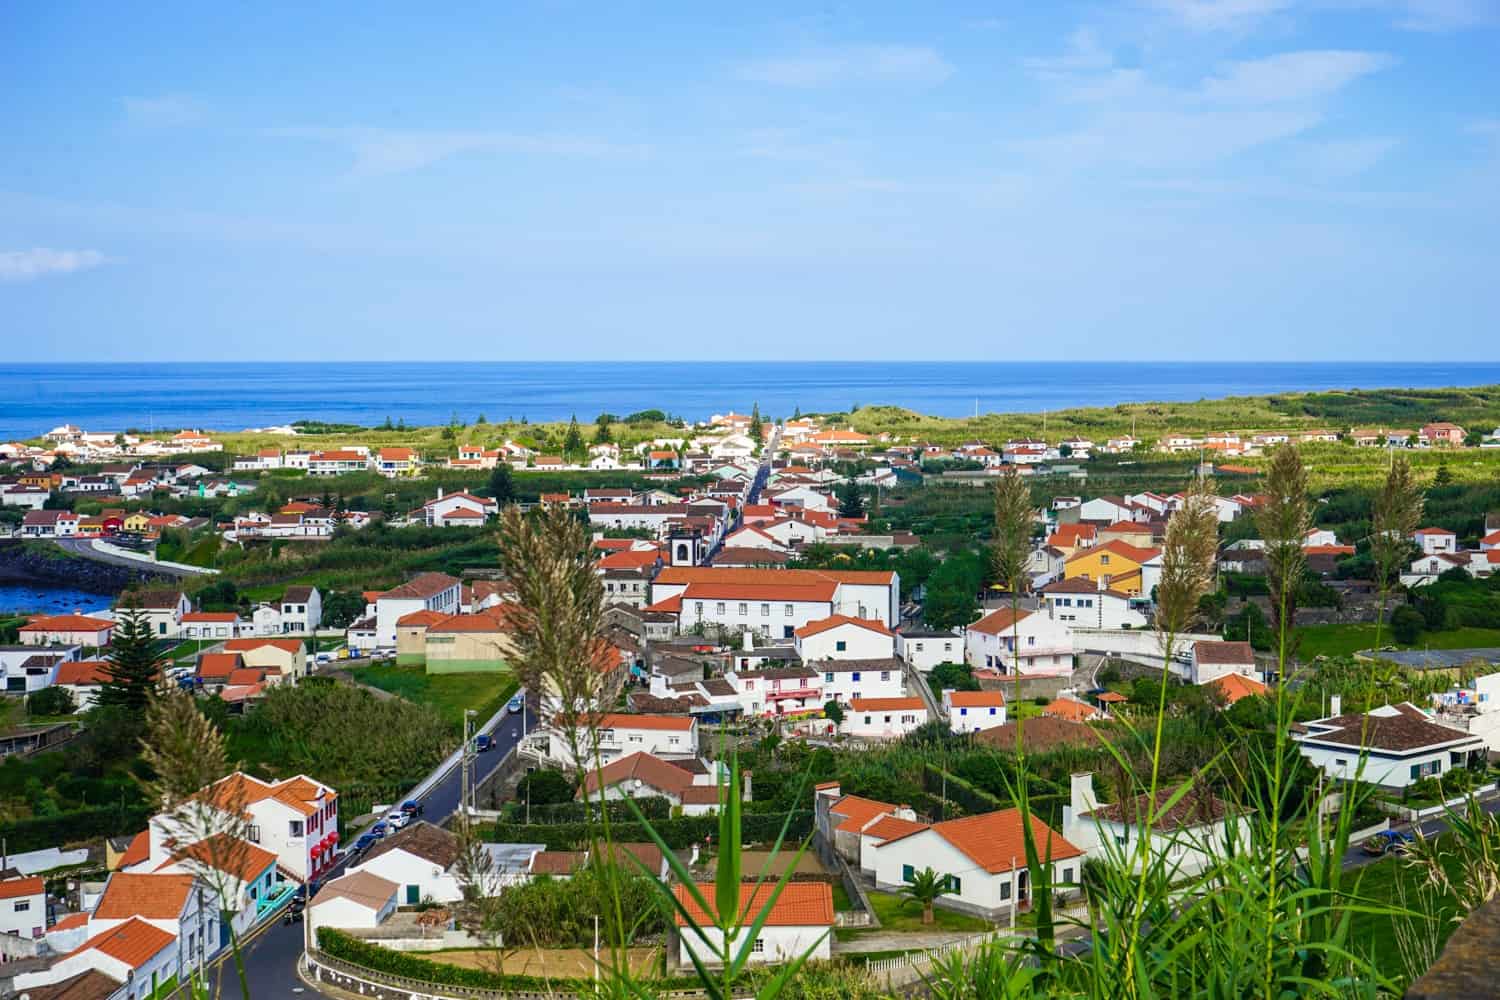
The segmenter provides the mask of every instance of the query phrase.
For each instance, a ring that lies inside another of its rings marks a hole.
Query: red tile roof
[[[406,614],[396,621],[396,627],[428,627],[443,620],[449,616],[437,611],[423,609]]]
[[[1027,610],[1004,607],[990,613],[968,627],[970,631],[998,635],[1009,631],[1015,623],[1022,621],[1029,617],[1033,612]]]
[[[835,923],[831,887],[824,882],[787,882],[772,905],[764,926],[794,927],[807,926],[831,927]],[[776,883],[767,882],[759,884],[741,884],[739,894],[739,912],[747,924],[771,901]],[[686,885],[677,884],[673,891],[680,904],[699,926],[709,926],[715,922],[715,917],[699,905]],[[711,907],[715,905],[716,894],[714,885],[698,884],[698,892]],[[682,913],[678,911],[675,924],[679,927],[689,926]]]
[[[898,807],[894,805],[853,795],[845,795],[830,807],[830,813],[843,819],[835,826],[838,831],[859,831],[881,816],[894,813]]]
[[[1237,673],[1231,673],[1210,682],[1224,697],[1228,704],[1233,704],[1245,697],[1267,695],[1269,688],[1259,681]]]
[[[964,691],[956,690],[945,694],[951,706],[962,708],[985,707],[1000,707],[1006,704],[1003,692],[998,690],[990,691]]]
[[[173,935],[142,920],[133,918],[91,938],[64,958],[95,950],[125,964],[132,969],[138,968],[158,954],[176,940]]]
[[[55,683],[59,685],[84,686],[104,683],[108,676],[109,662],[104,660],[86,660],[82,661],[67,661],[59,663]]]
[[[862,830],[862,836],[871,836],[882,842],[911,834],[927,828],[929,824],[913,820],[909,820],[894,816],[884,816]]]
[[[182,623],[234,623],[238,621],[238,615],[232,612],[190,612],[182,616]]]
[[[304,651],[302,640],[296,639],[256,638],[243,638],[226,641],[223,645],[224,650],[230,652],[245,652],[268,646],[272,646],[290,653],[300,653]]]
[[[197,675],[206,678],[228,678],[238,669],[242,666],[242,660],[239,654],[235,653],[204,653],[199,656]]]
[[[19,632],[88,632],[112,629],[116,624],[112,621],[75,614],[38,617],[19,628]]]
[[[277,863],[277,855],[249,842],[220,833],[195,843],[173,854],[168,864],[189,861],[224,872],[243,882],[252,882],[263,875]]]
[[[890,711],[925,710],[925,702],[919,697],[859,698],[851,698],[851,706],[856,712],[871,711]]]
[[[830,617],[810,622],[798,629],[794,633],[797,638],[808,638],[844,625],[852,625],[873,631],[879,634],[889,636],[893,634],[880,620],[862,619],[835,613]]]
[[[0,882],[0,899],[10,899],[41,894],[45,892],[45,881],[40,877],[8,879]]]
[[[1009,809],[966,817],[935,824],[928,829],[947,841],[986,871],[994,875],[1026,866],[1023,826],[1019,809]],[[1056,861],[1080,856],[1084,853],[1033,815],[1031,819],[1032,835],[1038,854]],[[905,839],[898,837],[882,846]]]
[[[665,731],[687,731],[693,727],[694,720],[687,717],[611,713],[601,716],[597,723],[600,728],[628,728]]]
[[[1199,663],[1206,663],[1236,665],[1253,665],[1255,661],[1253,650],[1250,643],[1241,641],[1200,641],[1194,643],[1194,656]]]
[[[134,917],[156,920],[172,920],[178,917],[187,903],[195,881],[191,874],[157,874],[116,872],[110,878],[93,914],[97,919],[127,919]]]
[[[1042,714],[1076,722],[1088,721],[1099,717],[1100,713],[1098,709],[1073,699],[1059,697],[1050,702],[1043,710]]]

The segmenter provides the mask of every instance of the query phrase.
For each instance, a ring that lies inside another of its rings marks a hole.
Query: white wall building
[[[1334,698],[1333,716],[1306,723],[1293,737],[1305,757],[1331,778],[1342,780],[1358,779],[1387,788],[1401,789],[1428,777],[1440,777],[1455,768],[1466,767],[1486,753],[1485,741],[1480,736],[1434,722],[1422,710],[1409,703],[1382,706],[1365,715],[1339,713],[1338,698]],[[1362,750],[1368,756],[1361,762]]]
[[[963,661],[964,651],[964,639],[957,633],[915,627],[903,628],[896,633],[897,655],[921,673],[927,673],[934,667],[945,662],[959,663]]]
[[[1018,673],[1022,676],[1058,676],[1072,673],[1073,646],[1070,626],[1043,613],[1004,607],[991,612],[969,626],[965,633],[965,661],[975,668],[989,668],[1007,675]]]
[[[803,661],[808,662],[832,659],[867,660],[889,658],[895,656],[895,635],[882,621],[851,618],[844,615],[835,615],[828,618],[810,622],[794,631],[794,647]]]
[[[831,886],[822,882],[788,882],[776,898],[757,938],[752,942],[747,964],[783,964],[809,953],[812,960],[826,960],[831,957],[834,919]],[[673,888],[677,899],[704,931],[702,936],[688,925],[680,912],[676,914],[679,964],[691,968],[694,954],[703,965],[718,966],[723,944],[723,936],[711,926],[715,923],[713,915],[701,909],[686,886],[678,885]],[[739,912],[756,914],[771,900],[775,882],[744,884],[740,890]],[[697,886],[700,895],[712,905],[715,900],[714,885]]]
[[[1003,726],[1007,720],[1007,710],[1003,693],[999,691],[961,691],[946,688],[943,692],[942,704],[949,721],[950,731],[957,733],[969,733]]]
[[[903,697],[884,698],[853,698],[839,729],[841,734],[868,740],[900,739],[929,721],[929,715],[924,702],[920,697]]]

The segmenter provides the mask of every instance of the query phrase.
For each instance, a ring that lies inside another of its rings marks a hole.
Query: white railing
[[[957,952],[970,952],[993,942],[1010,936],[1008,931],[996,930],[974,934],[924,950],[872,961],[866,964],[866,971],[874,975],[887,975],[898,972],[909,972],[916,973],[931,966],[935,960]]]

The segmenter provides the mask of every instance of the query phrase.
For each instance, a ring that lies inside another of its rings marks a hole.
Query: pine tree
[[[489,490],[491,495],[495,500],[498,506],[503,507],[514,502],[515,494],[511,468],[507,462],[501,461],[495,467],[489,480]]]
[[[759,411],[758,402],[753,404],[751,418],[749,426],[749,435],[752,441],[759,443],[761,439],[763,431],[762,419]]]
[[[105,679],[100,687],[96,703],[102,707],[120,707],[135,713],[144,711],[151,691],[156,684],[159,668],[149,621],[145,614],[136,607],[123,612],[113,633],[105,671]]]
[[[571,419],[561,448],[565,455],[576,455],[582,452],[584,448],[583,441],[576,414]]]
[[[843,489],[840,495],[839,506],[839,516],[845,518],[858,518],[865,515],[865,505],[863,495],[857,484],[851,481]]]
[[[801,419],[802,415],[800,409],[800,404],[799,406],[794,407],[794,411],[792,419],[797,420]]]
[[[601,414],[596,421],[596,430],[594,438],[594,444],[604,444],[612,442],[612,434],[610,430],[610,421],[607,414]]]

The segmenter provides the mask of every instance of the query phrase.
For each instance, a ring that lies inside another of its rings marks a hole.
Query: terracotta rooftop
[[[96,919],[127,919],[134,917],[155,920],[175,920],[180,915],[190,896],[195,880],[191,874],[164,874],[115,872],[110,878],[94,912]]]
[[[822,882],[787,882],[776,899],[763,926],[804,926],[831,927],[835,921],[830,885]],[[741,884],[739,894],[739,912],[754,917],[771,899],[776,883]],[[711,925],[715,919],[711,912],[700,906],[686,885],[677,884],[673,890],[680,905],[701,926]],[[701,883],[697,888],[698,892],[711,907],[715,905],[715,886]],[[676,915],[676,926],[683,927],[689,925],[679,911]]]
[[[938,823],[927,828],[948,842],[990,874],[1010,871],[1026,865],[1023,827],[1019,809],[1008,809]],[[1033,838],[1039,855],[1049,855],[1055,861],[1081,856],[1083,852],[1033,815],[1030,820]],[[922,832],[917,832],[888,841],[881,848]]]
[[[171,934],[139,918],[132,918],[87,940],[65,958],[92,950],[96,950],[134,969],[138,968],[175,942],[176,938]]]

